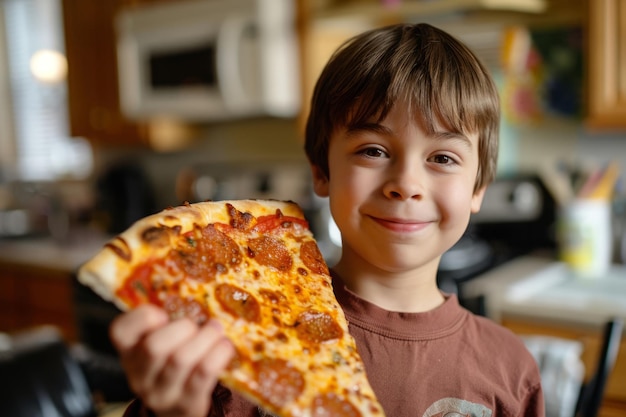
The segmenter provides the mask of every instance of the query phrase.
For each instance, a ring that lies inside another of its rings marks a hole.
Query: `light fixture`
[[[61,53],[54,50],[43,49],[34,53],[30,61],[30,69],[34,77],[40,82],[53,84],[61,82],[65,80],[67,73],[67,61],[65,56]]]

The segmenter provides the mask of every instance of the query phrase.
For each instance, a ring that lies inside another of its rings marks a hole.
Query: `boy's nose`
[[[383,193],[387,198],[399,200],[417,199],[421,199],[423,195],[423,176],[419,174],[418,169],[414,168],[410,169],[406,168],[399,168],[385,183],[383,187]]]

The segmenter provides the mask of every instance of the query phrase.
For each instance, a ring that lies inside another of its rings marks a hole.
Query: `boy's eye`
[[[455,163],[454,159],[446,155],[440,154],[442,155],[436,155],[431,158],[432,161],[439,164],[443,164],[446,165]]]
[[[374,148],[372,147],[370,148],[366,148],[360,151],[359,153],[366,156],[373,158],[381,158],[387,156],[386,152],[378,148]]]

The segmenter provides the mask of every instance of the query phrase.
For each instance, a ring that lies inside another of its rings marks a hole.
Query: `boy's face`
[[[392,272],[408,271],[423,267],[436,270],[440,256],[464,234],[471,213],[479,210],[485,189],[473,193],[479,162],[477,134],[464,136],[447,132],[442,128],[431,135],[427,134],[417,121],[410,117],[402,104],[396,106],[381,123],[373,122],[354,130],[338,129],[332,135],[329,148],[329,179],[319,169],[313,167],[315,193],[321,196],[328,196],[333,217],[342,234],[342,262],[353,256],[352,261],[371,263],[373,267]]]

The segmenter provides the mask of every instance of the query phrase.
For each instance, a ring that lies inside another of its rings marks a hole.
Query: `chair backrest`
[[[604,329],[602,343],[597,362],[596,368],[590,378],[582,387],[576,410],[576,417],[597,417],[604,395],[607,383],[615,364],[618,354],[624,325],[624,321],[620,318],[613,318],[606,323]]]
[[[459,299],[459,303],[464,307],[476,315],[488,317],[488,313],[486,307],[486,301],[485,296],[481,294],[476,296],[470,297],[464,296],[462,293],[458,294]]]
[[[7,350],[0,352],[0,412],[1,416],[22,417],[93,417],[97,415],[89,387],[78,363],[74,360],[59,333],[54,328],[41,328],[21,334],[13,339],[13,345]]]

